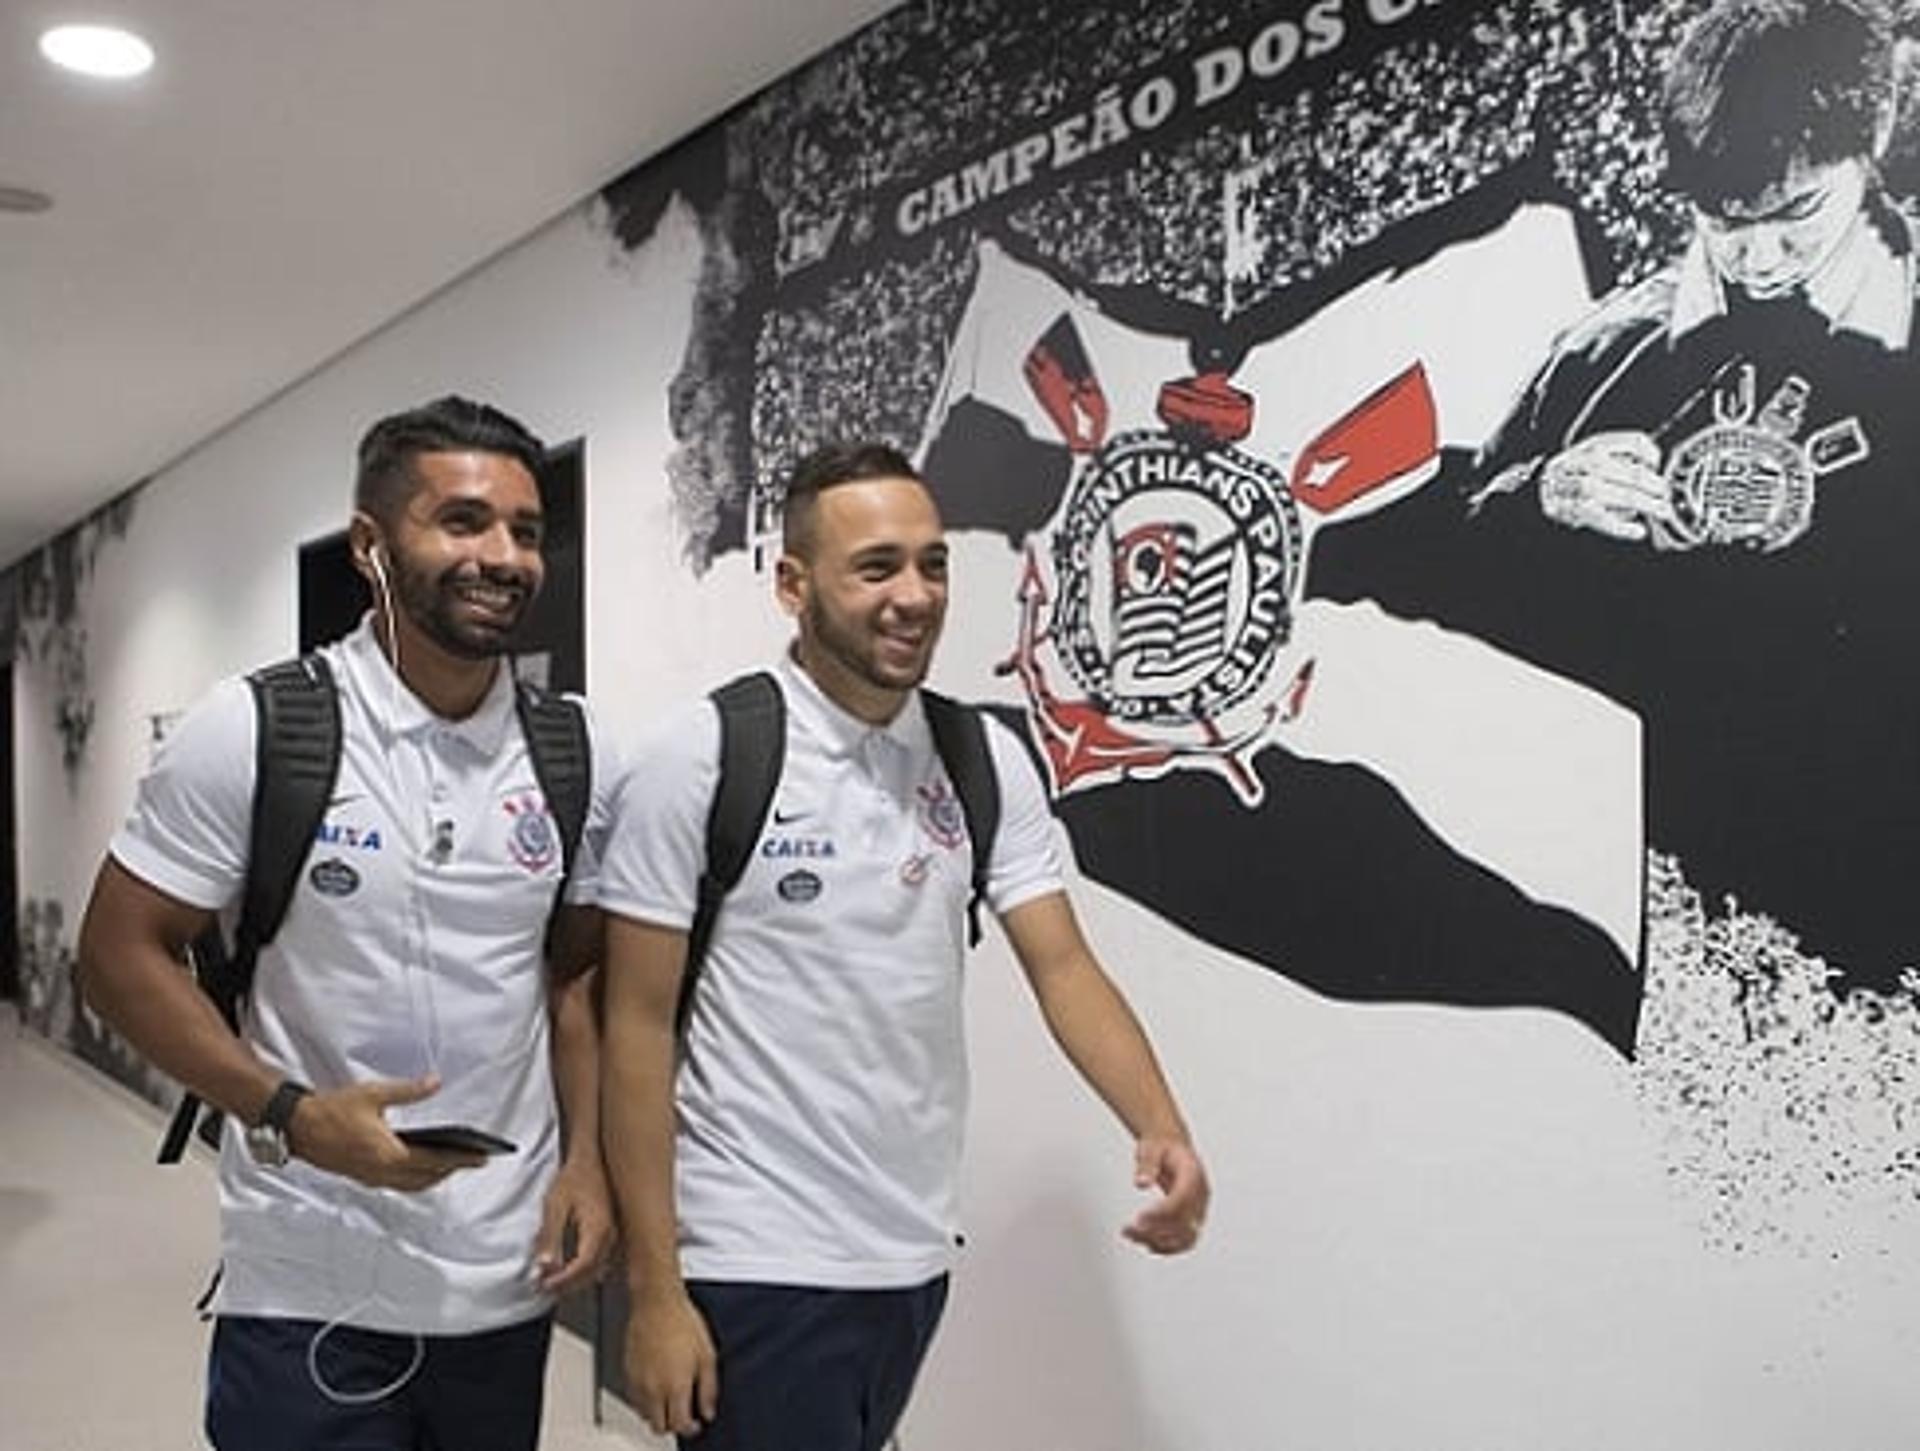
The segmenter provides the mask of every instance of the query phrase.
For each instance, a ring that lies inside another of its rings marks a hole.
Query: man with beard
[[[801,463],[787,492],[776,591],[798,634],[775,676],[786,711],[782,778],[745,873],[721,907],[680,1035],[675,1027],[720,760],[719,716],[706,700],[673,719],[636,761],[602,878],[608,913],[605,1142],[629,1253],[628,1391],[648,1422],[708,1451],[878,1451],[892,1433],[942,1310],[956,1245],[955,1182],[966,1099],[960,964],[974,850],[990,853],[985,891],[1062,1050],[1133,1135],[1135,1184],[1158,1195],[1123,1232],[1152,1253],[1180,1253],[1195,1244],[1208,1201],[1207,1178],[1142,1030],[1084,941],[1065,892],[1046,800],[1033,766],[1009,732],[983,721],[1002,808],[991,842],[970,842],[919,691],[946,615],[948,549],[933,498],[905,458],[888,446],[828,446]]]
[[[236,1033],[179,965],[188,944],[247,887],[256,776],[256,705],[245,680],[220,684],[170,735],[99,873],[80,939],[79,972],[90,1005],[156,1065],[248,1129],[225,1137],[220,1164],[223,1258],[209,1371],[207,1434],[221,1451],[284,1451],[337,1446],[522,1451],[536,1443],[553,1295],[592,1277],[609,1244],[612,1217],[597,1145],[598,1050],[589,989],[600,929],[592,902],[597,852],[617,783],[596,750],[583,845],[549,937],[565,854],[516,709],[516,683],[500,657],[543,578],[540,443],[521,424],[488,406],[452,397],[380,421],[362,440],[350,548],[377,606],[352,636],[319,652],[338,702],[340,755],[327,809],[279,932],[261,950]],[[480,1127],[515,1145],[498,1155],[405,1142],[405,1127],[448,1123]]]

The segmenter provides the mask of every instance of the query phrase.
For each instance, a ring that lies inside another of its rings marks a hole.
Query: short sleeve
[[[598,904],[601,868],[618,809],[627,763],[620,741],[595,718],[587,701],[576,695],[568,695],[568,700],[583,712],[587,725],[590,759],[590,798],[576,858],[565,894],[567,903],[589,907]]]
[[[633,750],[622,780],[600,869],[599,901],[605,911],[669,928],[685,930],[693,922],[699,877],[704,867],[706,822],[717,780],[720,733],[718,712],[704,697],[672,715]]]
[[[256,713],[251,690],[243,679],[225,680],[184,716],[164,742],[139,785],[130,817],[110,842],[109,853],[128,872],[176,899],[206,910],[221,910],[238,896],[246,874],[255,768]]]
[[[1065,887],[1058,826],[1031,758],[1005,725],[991,716],[982,716],[1000,787],[1001,814],[990,860],[985,896],[995,915],[1004,916],[1022,904]]]

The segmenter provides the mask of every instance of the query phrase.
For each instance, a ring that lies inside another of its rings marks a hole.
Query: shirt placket
[[[897,737],[885,731],[872,731],[862,740],[862,768],[868,779],[868,798],[871,813],[863,844],[868,858],[886,878],[917,886],[924,877],[924,863],[916,833],[912,773],[912,751]]]
[[[444,892],[443,874],[459,852],[459,823],[455,810],[454,782],[448,767],[443,727],[431,726],[412,735],[405,756],[411,761],[413,778],[406,800],[396,815],[408,823],[406,927],[406,961],[409,1002],[419,1029],[426,1073],[440,1073],[442,1030],[437,994],[436,945],[433,924],[437,902]]]

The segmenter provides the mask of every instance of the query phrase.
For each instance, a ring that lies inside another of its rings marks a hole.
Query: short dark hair
[[[545,445],[523,424],[495,407],[454,395],[448,395],[427,404],[378,420],[360,440],[354,504],[386,526],[401,512],[419,482],[412,465],[417,455],[440,452],[474,451],[508,456],[520,462],[537,481],[546,453]]]
[[[1668,182],[1694,202],[1713,210],[1735,201],[1752,201],[1785,177],[1795,160],[1820,166],[1853,157],[1871,158],[1892,98],[1892,36],[1883,21],[1842,0],[1719,0],[1685,35],[1668,70],[1663,97]]]
[[[784,497],[782,522],[783,550],[803,557],[812,549],[813,516],[820,494],[839,484],[865,480],[895,478],[925,482],[901,450],[879,440],[833,442],[817,448],[800,460],[789,479]]]

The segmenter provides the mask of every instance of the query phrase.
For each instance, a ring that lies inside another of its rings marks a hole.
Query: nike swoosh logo
[[[808,815],[808,811],[802,810],[783,812],[776,808],[773,813],[773,822],[777,825],[786,825],[802,819]]]
[[[330,798],[328,804],[329,809],[340,807],[361,799],[365,796],[365,792],[354,791],[339,794]]]

